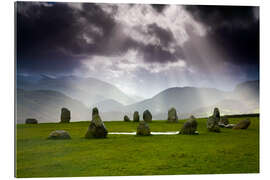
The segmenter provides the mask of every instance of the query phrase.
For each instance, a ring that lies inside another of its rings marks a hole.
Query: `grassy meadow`
[[[207,132],[206,125],[207,118],[197,119],[199,135],[154,135],[146,137],[140,137],[132,135],[113,135],[109,134],[107,139],[85,139],[84,136],[88,128],[89,122],[74,122],[67,124],[54,123],[32,124],[18,124],[16,131],[17,140],[16,155],[16,177],[53,177],[86,176],[116,176],[139,175],[166,175],[189,174],[209,174],[232,173],[259,173],[259,117],[250,117],[251,123],[250,127],[246,130],[221,129],[221,133]],[[118,121],[116,122],[104,122],[109,132],[135,132],[139,123]],[[180,119],[179,123],[168,123],[165,121],[154,121],[149,124],[151,131],[179,131],[185,121]],[[66,130],[69,132],[72,138],[71,140],[46,140],[50,132],[57,129]],[[229,118],[230,123],[235,123],[244,118]]]

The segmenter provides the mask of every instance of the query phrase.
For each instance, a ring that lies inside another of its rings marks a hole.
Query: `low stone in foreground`
[[[197,128],[197,124],[198,124],[196,120],[192,118],[192,119],[187,120],[183,125],[183,126],[180,131],[179,134],[187,134],[189,135],[198,134]]]
[[[141,121],[139,124],[138,128],[137,126],[137,131],[136,135],[141,136],[147,136],[151,135],[150,127],[149,126],[145,121]]]
[[[219,118],[212,116],[210,116],[207,121],[207,127],[208,131],[213,132],[220,132],[220,129],[218,124],[219,120]]]
[[[68,132],[64,130],[56,130],[52,132],[51,132],[48,138],[49,139],[57,140],[64,139],[71,139],[71,138]]]
[[[25,120],[25,123],[28,124],[38,124],[38,123],[37,119],[31,118],[29,118]]]
[[[235,129],[247,129],[251,123],[252,122],[248,119],[244,119],[246,120],[241,120],[232,128]]]

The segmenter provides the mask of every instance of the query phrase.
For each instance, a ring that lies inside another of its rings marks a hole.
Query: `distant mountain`
[[[47,76],[43,76],[40,80],[34,82],[30,81],[28,77],[20,77],[20,75],[17,79],[17,87],[26,90],[53,90],[61,92],[65,94],[82,102],[86,105],[89,106],[108,99],[112,99],[117,101],[123,104],[131,104],[137,101],[136,100],[128,96],[116,87],[110,84],[100,80],[93,78],[84,78],[73,76],[68,76],[57,78],[52,78]]]
[[[234,98],[245,101],[253,103],[259,103],[259,80],[254,80],[256,81],[249,81],[242,83],[238,85],[237,85],[233,92],[234,96]]]
[[[203,117],[208,116],[213,113],[212,112],[214,107],[218,107],[220,110],[222,115],[237,114],[259,113],[259,81],[257,80],[255,81],[250,81],[242,83],[236,86],[236,88],[231,92],[229,92],[227,97],[231,98],[229,99],[225,99],[217,103],[210,106],[198,108],[198,109],[192,111],[190,114],[192,114]]]
[[[126,112],[116,111],[111,111],[109,112],[100,112],[100,117],[101,117],[103,121],[123,121],[124,116],[127,115],[132,121],[133,119],[133,113]],[[140,118],[142,119],[142,115]]]
[[[218,107],[222,115],[229,114],[234,114],[259,113],[259,81],[251,81],[242,83],[236,86],[234,90],[230,92],[221,91],[213,88],[178,87],[167,89],[148,99],[129,105],[124,105],[123,101],[128,102],[132,102],[132,100],[118,89],[110,84],[91,78],[79,78],[72,76],[68,77],[55,79],[48,77],[40,79],[34,88],[32,82],[23,84],[24,86],[30,84],[31,89],[39,88],[46,89],[58,89],[68,95],[68,96],[58,92],[45,90],[41,91],[30,91],[18,90],[18,113],[19,121],[24,121],[25,118],[32,117],[38,118],[45,122],[58,122],[59,120],[61,107],[66,107],[71,109],[72,113],[72,119],[80,121],[83,120],[90,120],[90,108],[98,107],[100,112],[101,118],[106,121],[123,120],[124,115],[128,115],[132,119],[133,111],[139,111],[141,119],[144,110],[149,109],[153,115],[153,119],[167,119],[168,108],[175,107],[178,113],[180,119],[187,118],[192,114],[198,117],[204,117],[209,116],[212,112],[214,107]],[[85,103],[90,102],[96,102],[86,108],[86,106],[73,98],[80,99]]]
[[[109,100],[105,100],[91,106],[91,108],[97,107],[100,111],[101,112],[106,112],[117,111],[121,111],[124,107],[124,105],[112,99],[107,99]]]
[[[176,87],[174,88],[170,88],[163,91],[156,95],[152,98],[127,106],[126,105],[125,112],[131,112],[137,110],[142,113],[145,109],[149,109],[153,114],[158,114],[162,113],[167,112],[169,108],[174,107],[181,113],[186,113],[198,108],[208,106],[216,103],[220,101],[228,95],[224,92],[216,89],[210,88],[206,88],[184,87]]]
[[[149,109],[152,113],[154,119],[167,119],[167,112],[169,108],[174,107],[177,109],[180,118],[187,118],[192,114],[199,117],[204,117],[209,116],[212,112],[214,107],[218,107],[222,114],[234,114],[259,113],[259,81],[249,81],[237,85],[233,91],[229,92],[222,91],[212,88],[179,87],[170,88],[163,91],[156,95],[152,98],[130,105],[125,107],[125,112],[133,112],[136,110],[142,114],[145,109]]]
[[[71,110],[71,121],[82,121],[91,119],[91,114],[90,109],[87,109],[82,103],[67,96],[59,92],[55,91],[48,90],[26,91],[21,89],[17,89],[17,123],[24,123],[26,118],[36,118],[40,122],[60,122],[60,117],[61,107],[65,107]]]
[[[237,100],[230,99],[226,99],[217,103],[206,107],[202,107],[192,111],[193,112],[189,113],[198,117],[205,117],[209,116],[213,113],[213,109],[216,107],[218,107],[222,115],[237,114],[244,114],[253,113],[257,113],[256,108],[245,103],[241,101]]]

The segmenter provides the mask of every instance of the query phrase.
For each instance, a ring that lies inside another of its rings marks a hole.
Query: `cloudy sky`
[[[17,14],[17,74],[36,76],[44,74],[54,77],[73,75],[84,77],[93,77],[114,84],[127,94],[145,97],[150,97],[167,88],[178,86],[213,87],[224,90],[232,90],[237,83],[259,78],[259,7],[223,6],[207,6],[155,5],[121,4],[62,3],[54,3],[20,2],[16,4]]]

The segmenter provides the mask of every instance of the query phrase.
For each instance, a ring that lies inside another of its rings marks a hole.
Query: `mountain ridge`
[[[74,76],[66,76],[55,78],[51,78],[47,76],[41,78],[35,82],[28,81],[26,77],[18,76],[17,86],[18,88],[28,90],[53,90],[61,92],[84,103],[85,105],[89,106],[97,103],[104,100],[109,99],[113,99],[123,104],[131,104],[136,101],[127,95],[118,88],[109,83],[91,77],[85,78]]]
[[[106,121],[111,120],[121,120],[124,115],[128,115],[132,120],[132,115],[135,110],[142,114],[144,110],[149,109],[155,119],[166,119],[168,108],[175,107],[178,112],[180,119],[184,117],[185,118],[192,114],[199,117],[203,116],[207,116],[211,114],[214,107],[219,107],[222,114],[248,113],[259,112],[259,80],[252,82],[246,82],[238,84],[234,90],[230,92],[221,91],[215,88],[182,87],[175,87],[169,88],[158,93],[151,98],[135,103],[128,105],[124,105],[113,99],[106,99],[87,107],[83,103],[64,93],[55,91],[41,90],[27,91],[18,89],[18,94],[26,102],[31,104],[25,107],[30,112],[29,107],[34,107],[40,105],[40,103],[34,106],[32,102],[44,100],[44,103],[48,101],[48,104],[53,104],[51,100],[54,99],[55,103],[63,102],[67,101],[74,105],[70,109],[72,113],[78,113],[80,108],[83,109],[82,116],[75,117],[75,119],[85,120],[89,120],[89,113],[94,106],[97,106],[100,110],[101,117]],[[60,104],[56,107],[57,111],[49,109],[48,110],[58,118],[60,109]],[[49,116],[49,119],[44,120],[51,122],[51,120],[56,118]],[[27,96],[23,97],[21,91],[26,92]],[[43,104],[41,109],[44,109],[45,103]],[[37,97],[38,93],[40,93],[41,97]],[[39,110],[36,112],[45,113]],[[57,100],[58,95],[61,99]],[[27,118],[27,115],[22,117]],[[31,112],[35,115],[37,113]],[[27,113],[29,117],[31,114]],[[75,106],[76,102],[78,107]],[[48,96],[50,98],[44,98]],[[33,98],[31,95],[33,93]]]

